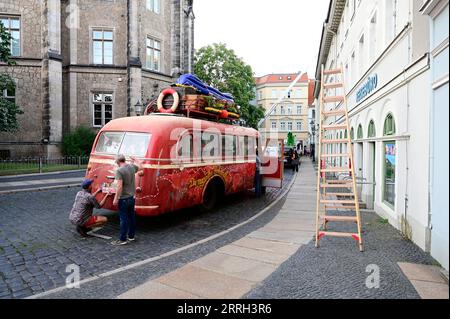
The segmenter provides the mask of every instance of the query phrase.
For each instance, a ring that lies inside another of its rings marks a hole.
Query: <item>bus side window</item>
[[[248,147],[249,143],[249,137],[247,136],[239,136],[239,155],[240,157],[246,159],[244,160],[248,160],[249,151]]]
[[[234,158],[237,154],[237,136],[229,135],[224,135],[226,136],[222,136],[222,146],[223,144],[222,151],[222,156],[226,159],[231,160],[235,159]]]
[[[246,149],[248,152],[247,157],[251,160],[255,159],[256,153],[256,145],[257,147],[256,138],[254,137],[246,137],[247,139],[247,145]]]
[[[178,149],[177,151],[178,159],[182,159],[184,161],[189,161],[193,159],[193,135],[191,134],[186,134],[182,136],[178,142]]]
[[[220,145],[220,137],[219,135],[215,133],[203,132],[202,135],[201,146],[202,160],[214,158],[217,158],[221,156]]]

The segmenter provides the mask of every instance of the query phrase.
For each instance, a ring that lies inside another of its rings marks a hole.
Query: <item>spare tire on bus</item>
[[[157,102],[157,107],[159,112],[164,113],[175,113],[177,110],[180,102],[180,98],[178,93],[175,89],[169,88],[167,88],[162,91],[159,96]],[[172,104],[169,108],[165,108],[164,102],[170,98],[173,99]]]
[[[201,206],[202,211],[210,211],[216,207],[217,205],[223,197],[225,193],[225,189],[223,181],[218,177],[214,177],[208,184],[205,189],[203,193],[203,198]]]

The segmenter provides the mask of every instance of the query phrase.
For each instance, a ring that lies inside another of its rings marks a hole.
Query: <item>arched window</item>
[[[350,133],[350,137],[353,142],[354,139],[354,135],[355,137],[354,132],[354,128],[352,128]]]
[[[369,124],[368,131],[368,138],[375,138],[376,136],[376,131],[375,124],[373,120],[371,120]]]
[[[360,140],[358,139],[363,139],[363,129],[361,123],[358,127],[357,134],[357,139]]]
[[[385,120],[384,127],[384,136],[391,136],[396,134],[396,127],[394,118],[392,114],[388,114]]]
[[[346,128],[344,135],[344,138],[347,139],[348,137],[348,132]]]

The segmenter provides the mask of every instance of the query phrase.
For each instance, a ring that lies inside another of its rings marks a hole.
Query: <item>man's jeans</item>
[[[120,227],[120,241],[127,241],[127,232],[128,234],[128,238],[134,238],[135,236],[136,221],[135,212],[135,199],[132,197],[125,199],[120,199],[119,202]]]
[[[257,198],[260,198],[262,195],[262,177],[259,171],[256,171],[254,185],[255,183],[255,194]]]

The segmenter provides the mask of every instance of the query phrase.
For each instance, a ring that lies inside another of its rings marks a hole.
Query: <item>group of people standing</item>
[[[135,212],[135,174],[142,169],[142,163],[134,158],[131,158],[131,164],[126,164],[126,159],[124,155],[119,155],[116,159],[116,163],[118,167],[115,174],[115,180],[117,184],[117,189],[114,196],[113,205],[119,208],[120,224],[120,232],[119,239],[110,243],[115,246],[125,245],[131,242],[135,241],[136,221]],[[94,228],[104,226],[107,222],[107,218],[103,216],[93,216],[93,208],[101,208],[106,202],[107,198],[113,194],[111,192],[104,194],[103,199],[99,202],[96,197],[102,190],[101,188],[93,193],[93,179],[86,179],[81,183],[82,190],[77,193],[74,204],[70,213],[69,219],[76,227],[77,232],[83,237],[87,237],[89,232]]]

